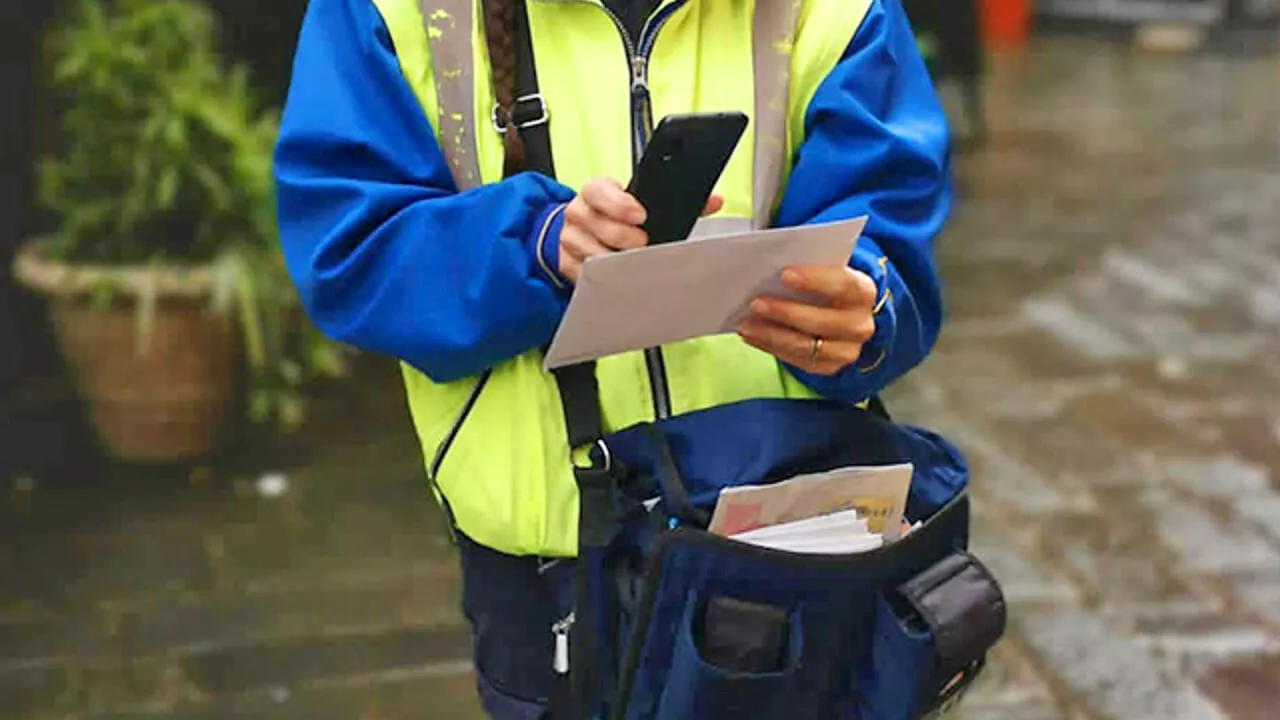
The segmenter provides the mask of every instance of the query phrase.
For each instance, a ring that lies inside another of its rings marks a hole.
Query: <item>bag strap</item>
[[[526,2],[517,0],[513,31],[516,57],[516,101],[504,130],[508,132],[513,128],[520,132],[524,145],[524,170],[532,170],[555,179],[555,172],[549,127],[549,114],[539,88]],[[562,405],[570,450],[600,443],[603,437],[603,422],[594,360],[554,370]],[[604,481],[608,478],[600,471],[612,469],[607,458],[600,458],[603,467],[574,468],[582,496],[579,533],[580,544],[589,547],[601,547],[608,543],[613,527],[608,521],[612,510],[611,488]]]
[[[522,137],[525,150],[524,169],[541,173],[550,178],[556,177],[549,131],[550,118],[547,106],[539,88],[526,2],[517,0],[514,22],[514,33],[516,64],[516,98],[514,107],[510,108],[510,122],[505,130],[499,126],[500,131],[509,131],[509,127],[515,127]]]
[[[566,682],[559,683],[551,699],[552,717],[573,720],[586,717],[595,692],[597,636],[596,629],[605,618],[596,617],[591,600],[594,595],[590,579],[591,555],[600,552],[611,542],[617,523],[614,504],[615,469],[602,442],[604,432],[595,362],[585,362],[553,370],[560,394],[570,452],[586,446],[597,446],[591,467],[574,467],[573,471],[579,490],[579,567],[573,572],[574,624],[570,639],[570,672]],[[504,123],[495,109],[494,125],[502,132],[520,131],[524,147],[523,170],[534,171],[554,179],[556,175],[549,131],[550,115],[539,87],[526,2],[518,0],[516,6],[513,30],[516,56],[516,100]]]
[[[554,180],[556,176],[549,130],[550,116],[544,99],[540,91],[526,2],[517,0],[515,7],[513,30],[516,66],[515,104],[511,109],[495,108],[493,122],[498,132],[510,132],[513,128],[520,133],[524,147],[523,165],[519,170],[536,171]],[[594,361],[553,370],[559,387],[565,418],[569,447],[573,449],[595,443],[604,436]]]
[[[514,129],[521,134],[524,146],[523,170],[533,170],[554,179],[555,171],[549,129],[549,114],[539,88],[526,2],[517,1],[514,21],[514,40],[516,55],[516,101],[507,124],[495,122],[505,133]],[[554,369],[562,404],[570,450],[599,443],[603,436],[603,423],[594,361]],[[580,516],[580,544],[589,547],[601,547],[608,542],[612,528],[608,520],[612,511],[611,488],[605,482],[608,478],[600,471],[612,469],[606,458],[600,458],[604,468],[576,468],[575,473],[582,496]]]

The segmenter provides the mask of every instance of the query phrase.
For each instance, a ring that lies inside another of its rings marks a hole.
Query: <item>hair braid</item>
[[[519,131],[511,125],[511,114],[515,108],[517,63],[515,41],[515,30],[516,4],[525,0],[482,0],[484,15],[484,26],[491,68],[491,75],[498,107],[498,120],[506,125],[506,131],[503,136],[505,153],[504,174],[509,176],[523,169],[524,161],[524,146]]]

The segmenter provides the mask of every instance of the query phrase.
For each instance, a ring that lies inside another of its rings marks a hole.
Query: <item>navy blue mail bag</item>
[[[959,451],[933,432],[891,421],[876,402],[873,410],[822,400],[751,400],[633,426],[611,435],[601,434],[593,364],[556,370],[573,447],[591,446],[592,465],[575,470],[582,496],[569,671],[551,717],[631,720],[907,720],[940,713],[970,686],[1006,625],[1006,608],[999,585],[980,561],[967,552],[969,528],[968,469]],[[905,516],[919,528],[880,549],[849,555],[793,553],[755,546],[709,533],[705,528],[722,488],[773,483],[798,475],[846,467],[904,463],[914,466]],[[744,670],[724,647],[726,640],[758,659],[762,636],[774,644],[765,665]],[[710,634],[712,613],[718,622],[721,638]]]

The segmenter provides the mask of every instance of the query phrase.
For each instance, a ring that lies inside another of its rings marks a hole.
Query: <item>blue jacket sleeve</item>
[[[566,306],[569,291],[542,265],[537,241],[556,217],[552,211],[572,198],[573,191],[543,176],[528,173],[459,193],[423,110],[401,74],[387,29],[369,0],[311,0],[301,31],[274,159],[280,235],[285,261],[308,315],[325,334],[358,348],[403,360],[437,381],[454,381],[550,341]]]
[[[788,365],[788,370],[813,390],[833,399],[856,401],[874,394],[924,360],[936,340],[942,319],[942,298],[931,246],[952,205],[947,121],[899,0],[873,0],[871,9],[840,62],[819,87],[806,111],[805,134],[774,223],[783,226],[843,220],[865,215],[870,218],[849,265],[872,276],[879,289],[876,317],[877,330],[856,364],[834,376],[817,376]]]

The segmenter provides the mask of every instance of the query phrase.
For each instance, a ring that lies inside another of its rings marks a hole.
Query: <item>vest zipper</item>
[[[648,61],[658,32],[675,11],[684,4],[685,0],[677,0],[658,11],[646,21],[637,44],[620,18],[605,5],[600,6],[614,23],[623,41],[631,79],[632,165],[636,166],[642,157],[653,129],[651,100],[647,84]],[[669,385],[661,347],[645,349],[645,364],[650,383],[655,418],[662,419],[670,417],[672,413]]]

